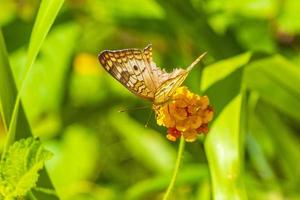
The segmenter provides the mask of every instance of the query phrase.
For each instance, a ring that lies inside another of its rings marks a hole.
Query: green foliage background
[[[42,171],[36,187],[28,198],[45,199],[56,199],[53,188],[60,199],[84,200],[97,199],[161,199],[168,184],[175,161],[178,144],[165,139],[165,129],[157,126],[152,116],[148,129],[144,127],[151,110],[136,110],[125,113],[116,112],[122,108],[132,108],[150,104],[134,96],[105,72],[97,61],[97,54],[104,49],[143,48],[149,43],[153,43],[154,59],[158,66],[168,69],[187,66],[200,54],[207,50],[207,55],[202,64],[189,75],[186,83],[193,92],[209,96],[216,113],[208,137],[200,137],[196,143],[187,143],[177,183],[172,195],[172,199],[300,199],[300,124],[300,0],[246,0],[242,1],[228,0],[172,0],[166,1],[144,0],[44,0],[40,2],[36,0],[21,1],[11,0],[0,0],[0,24],[3,36],[0,37],[0,107],[2,118],[0,125],[0,152],[4,152],[6,140],[13,142],[32,135],[40,137],[45,147],[54,154],[46,164],[47,171]],[[15,104],[18,98],[17,88],[23,104]]]

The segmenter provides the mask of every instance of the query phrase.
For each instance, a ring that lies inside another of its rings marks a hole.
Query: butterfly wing
[[[188,75],[189,71],[182,69],[176,69],[176,70],[169,74],[167,75],[169,76],[158,88],[154,96],[154,104],[162,104],[168,101],[171,97],[177,88],[182,85],[182,84]]]
[[[154,104],[160,104],[164,103],[169,100],[178,87],[181,86],[184,81],[188,75],[189,73],[196,65],[206,54],[207,53],[202,53],[186,70],[184,69],[176,69],[172,72],[163,74],[161,80],[162,81],[156,92],[154,96]]]
[[[152,60],[152,49],[150,44],[144,50],[134,49],[128,49],[112,51],[106,50],[100,53],[98,57],[99,61],[106,71],[107,71],[118,81],[125,86],[125,87],[138,96],[153,101],[155,93],[159,84],[158,82],[158,78],[160,71]]]
[[[151,100],[155,104],[161,104],[169,100],[172,95],[179,86],[183,83],[186,78],[188,74],[192,69],[201,59],[205,54],[200,55],[187,69],[176,69],[172,72],[168,73],[161,69],[156,66],[152,59],[152,46],[148,45],[144,50],[134,49],[115,50],[115,51],[106,50],[100,53],[98,57],[99,61],[106,71],[107,71],[118,81],[122,84],[128,89],[135,94],[143,98]]]

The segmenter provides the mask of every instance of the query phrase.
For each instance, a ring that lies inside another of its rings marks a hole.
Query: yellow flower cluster
[[[153,108],[156,114],[157,124],[168,128],[168,132],[167,137],[169,140],[174,141],[182,135],[187,142],[192,142],[196,140],[198,134],[204,133],[208,133],[208,123],[212,120],[213,116],[213,109],[209,104],[209,100],[207,96],[202,97],[189,91],[187,87],[184,86],[177,88],[170,101],[162,105],[154,105]]]

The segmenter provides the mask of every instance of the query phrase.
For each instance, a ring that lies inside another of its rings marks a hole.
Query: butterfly
[[[129,91],[142,98],[150,100],[155,105],[160,105],[170,100],[175,91],[184,81],[194,66],[203,58],[206,53],[202,54],[186,69],[179,68],[175,69],[170,73],[167,72],[163,69],[158,68],[152,58],[152,45],[150,44],[142,50],[133,48],[132,49],[114,50],[104,50],[97,56],[104,69],[108,72],[118,81],[126,87]]]

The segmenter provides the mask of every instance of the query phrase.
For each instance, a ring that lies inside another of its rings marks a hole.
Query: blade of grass
[[[204,69],[202,81],[202,88],[209,97],[216,111],[215,118],[212,125],[211,130],[208,135],[205,142],[205,148],[209,164],[209,167],[211,174],[213,194],[213,199],[246,199],[246,194],[242,179],[243,159],[243,151],[242,153],[243,146],[241,132],[241,128],[245,120],[241,115],[242,100],[242,96],[240,92],[242,88],[242,83],[243,67],[249,62],[251,55],[249,52],[235,57],[224,60],[209,66]]]
[[[10,66],[7,53],[4,38],[0,29],[0,100],[1,114],[3,118],[3,122],[6,132],[8,132],[9,126],[12,120],[14,109],[15,100],[17,96],[17,88],[13,78],[13,74]],[[17,105],[20,109],[15,109],[14,120],[19,123],[14,123],[14,128],[13,133],[18,132],[22,133],[24,137],[29,137],[31,134],[30,128],[27,120],[25,116],[24,111],[22,106]],[[8,141],[7,144],[10,144],[14,140],[11,138],[19,137],[14,134],[7,138]],[[8,147],[4,148],[4,153],[7,148]]]
[[[22,122],[20,123],[26,126],[15,126],[18,124],[14,123],[13,131],[15,134],[15,130],[21,131],[26,133],[26,136],[30,136],[30,130],[22,108],[22,105],[19,110],[15,110],[19,112],[12,114],[12,113],[13,111],[14,100],[16,96],[17,92],[16,86],[13,80],[12,72],[10,67],[2,33],[0,30],[0,77],[0,102],[4,125],[6,132],[8,127],[11,120]],[[8,148],[8,142],[6,142],[6,146],[1,154],[4,155]],[[8,137],[7,140],[8,141],[12,139],[11,137]],[[12,119],[12,115],[15,117],[15,119]],[[19,122],[18,125],[20,124]]]
[[[17,112],[13,114],[13,108],[15,100],[17,96],[17,88],[14,81],[12,72],[9,63],[5,45],[1,30],[0,31],[0,104],[2,113],[1,114],[3,118],[5,130],[8,131],[9,124],[13,124],[13,133],[18,133],[17,137],[14,139],[18,139],[22,137],[28,137],[32,135],[28,122],[21,104],[18,105],[19,108],[14,111]],[[43,180],[43,186],[41,187],[49,188],[52,190],[54,190],[51,182],[45,169],[41,171],[40,180]],[[42,199],[49,200],[53,200],[58,199],[52,195],[43,195]],[[2,156],[6,150],[7,152],[8,145],[6,145],[6,148],[2,154]],[[7,140],[12,140],[13,137],[8,137]],[[19,123],[11,123],[12,119],[13,120]],[[41,197],[38,193],[35,197]],[[14,141],[9,141],[12,142]]]
[[[16,98],[13,113],[18,113],[20,103],[20,99],[22,95],[24,88],[26,80],[31,70],[33,64],[44,40],[50,29],[64,1],[65,0],[54,0],[50,1],[46,0],[43,0],[40,6],[36,20],[33,29],[30,40],[27,59],[25,67],[25,74],[23,78],[21,78],[21,85],[19,91]],[[9,128],[8,133],[8,146],[13,141],[15,136],[14,129]],[[17,120],[11,120],[9,127],[13,127],[17,125]],[[12,119],[16,119],[16,117],[12,115]]]
[[[14,116],[14,120],[19,122],[18,123],[17,125],[16,122],[14,128],[13,126],[14,131],[21,132],[26,136],[30,136],[31,132],[29,127],[28,122],[24,114],[24,112],[22,106],[20,106],[20,109],[16,110],[17,112],[13,114],[13,110],[14,104],[17,94],[17,89],[15,84],[10,66],[3,36],[1,30],[0,31],[0,103],[4,125],[6,132],[8,131],[9,125],[10,124],[12,120],[12,116]],[[11,138],[6,139],[11,141]],[[6,151],[4,148],[4,152]]]
[[[25,72],[25,76],[24,79],[25,81],[26,77],[36,58],[45,38],[49,31],[56,17],[64,2],[64,0],[42,0],[36,20],[33,28],[30,40],[28,52],[28,55],[25,69],[27,69],[27,74]]]
[[[10,84],[10,83],[14,83],[10,66],[9,65],[8,56],[6,50],[5,43],[4,45],[4,40],[1,29],[0,31],[0,98],[1,114],[3,118],[3,123],[6,130],[7,132],[8,126],[6,125],[10,123],[10,118],[12,115],[12,111],[13,109],[15,96],[14,95],[16,88],[14,84]]]
[[[239,95],[233,99],[223,110],[212,126],[210,131],[205,142],[205,148],[208,159],[212,182],[213,190],[213,195],[214,199],[246,199],[246,194],[241,174],[242,174],[242,159],[241,152],[242,146],[240,137],[240,118],[242,97]]]
[[[21,78],[21,84],[19,92],[13,96],[11,96],[11,99],[14,104],[13,110],[4,112],[9,112],[13,115],[9,118],[11,119],[8,123],[9,125],[6,124],[6,129],[8,126],[8,134],[5,147],[3,152],[7,151],[8,146],[14,141],[16,136],[16,128],[18,120],[17,119],[17,115],[20,111],[20,99],[22,95],[24,88],[25,83],[28,76],[31,68],[34,62],[43,42],[53,23],[64,1],[65,0],[53,0],[51,1],[43,0],[40,7],[36,20],[31,36],[29,45],[28,54],[27,60],[25,68],[25,74],[23,78]],[[47,173],[41,173],[44,174],[44,183],[47,188],[53,188],[52,184],[48,177]],[[23,129],[22,132],[17,132],[26,138],[26,133]],[[56,199],[52,196],[50,197],[46,197],[43,193],[43,199]],[[13,82],[13,78],[11,75],[10,81]],[[0,53],[4,55],[7,53]],[[6,122],[7,122],[7,117],[5,118]],[[13,102],[15,95],[16,97]],[[4,106],[2,103],[2,107]]]

